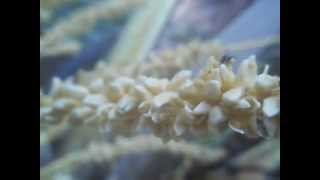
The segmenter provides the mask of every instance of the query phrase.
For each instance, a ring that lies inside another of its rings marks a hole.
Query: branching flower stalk
[[[40,53],[40,60],[44,58],[45,57],[49,57],[61,55],[68,55],[78,53],[82,47],[81,43],[75,40],[69,40],[67,41],[62,43],[56,44],[52,46],[48,47],[44,47],[43,51],[41,52]],[[40,45],[41,47],[41,43],[40,41]]]
[[[67,4],[69,4],[75,1],[76,0],[40,0],[40,22],[43,23],[47,22],[49,20],[56,9],[63,6]]]
[[[77,0],[40,0],[40,6],[41,8],[50,9],[55,9],[69,3],[76,1]]]
[[[158,139],[152,136],[138,136],[131,138],[118,138],[114,144],[93,144],[87,149],[79,152],[75,152],[65,156],[60,159],[53,162],[48,166],[40,169],[40,175],[41,179],[48,179],[53,175],[58,172],[69,170],[79,165],[90,161],[103,162],[108,162],[113,161],[122,156],[126,154],[130,154],[148,152],[154,152],[165,151],[170,153],[179,155],[183,155],[188,158],[191,158],[198,161],[208,163],[218,161],[223,158],[226,154],[223,149],[219,148],[212,149],[208,149],[198,145],[185,142],[171,142],[165,145]]]
[[[195,67],[203,67],[207,62],[209,57],[213,55],[217,59],[221,59],[225,51],[223,47],[219,44],[211,42],[207,42],[195,40],[185,45],[181,45],[175,49],[171,49],[165,50],[159,54],[153,54],[143,60],[138,64],[134,64],[130,62],[127,66],[118,66],[118,64],[103,61],[99,61],[97,65],[93,71],[88,71],[80,70],[75,77],[76,84],[83,86],[89,87],[93,91],[100,88],[105,84],[109,83],[113,80],[120,76],[126,76],[135,77],[139,74],[160,78],[172,78],[176,72],[185,69],[191,69]],[[67,122],[59,125],[49,126],[50,131],[55,132],[57,130],[70,128]],[[45,142],[49,142],[56,136],[51,136],[50,133],[46,138]],[[41,125],[48,126],[48,124],[41,123]],[[41,91],[41,97],[44,97]]]
[[[100,60],[94,69],[95,70],[89,71],[80,70],[75,78],[76,83],[85,86],[95,86],[104,82],[104,84],[107,84],[114,79],[120,76],[138,77],[138,75],[151,76],[157,78],[172,78],[175,74],[181,70],[188,69],[199,68],[204,66],[211,55],[217,59],[221,59],[225,53],[224,48],[219,44],[211,42],[193,41],[185,45],[180,46],[175,49],[169,49],[164,51],[159,54],[153,54],[149,56],[145,59],[141,59],[139,63],[137,64],[130,62],[125,66],[106,62]]]
[[[79,36],[90,31],[95,26],[98,21],[109,20],[123,15],[129,12],[129,10],[139,6],[145,1],[143,0],[120,0],[122,1],[114,0],[105,0],[100,2],[95,3],[90,6],[80,9],[76,11],[69,17],[60,21],[52,28],[42,37],[40,37],[40,57],[44,57],[59,54],[74,53],[80,50],[81,46],[78,41],[78,45],[72,47],[79,47],[68,51],[65,50],[60,52],[56,50],[59,46],[63,46],[68,40]],[[72,40],[74,44],[75,40]]]
[[[78,124],[95,124],[102,128],[115,134],[132,135],[138,131],[148,129],[155,135],[166,141],[171,140],[179,140],[187,136],[193,136],[214,134],[223,130],[227,125],[236,132],[250,136],[275,136],[280,128],[280,77],[268,75],[268,65],[261,74],[257,74],[257,66],[255,56],[252,56],[242,62],[236,74],[232,69],[232,61],[225,64],[220,62],[213,57],[209,60],[209,64],[199,73],[194,76],[191,70],[181,70],[171,79],[140,76],[136,78],[124,77],[119,77],[106,84],[101,82],[99,86],[89,87],[76,84],[70,79],[64,82],[55,77],[50,94],[41,96],[40,120],[45,122],[58,123],[62,121]]]
[[[194,40],[184,45],[182,45],[174,49],[168,49],[163,51],[159,54],[150,54],[147,58],[143,59],[137,64],[129,62],[124,66],[116,63],[100,61],[98,63],[93,71],[80,70],[75,78],[77,83],[87,86],[93,82],[98,82],[103,79],[104,83],[107,83],[111,80],[119,76],[127,76],[134,77],[140,74],[159,78],[171,78],[179,71],[185,69],[198,69],[206,64],[209,57],[213,56],[217,59],[222,59],[227,52],[235,53],[234,52],[242,51],[254,48],[263,47],[272,44],[279,43],[279,37],[270,37],[264,39],[247,41],[238,43],[234,43],[223,46],[216,42]]]

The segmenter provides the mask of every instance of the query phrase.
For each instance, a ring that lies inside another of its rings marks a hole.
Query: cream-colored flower
[[[227,66],[223,64],[221,64],[219,69],[215,70],[218,71],[219,71],[219,76],[221,79],[222,89],[225,91],[230,89],[233,88],[235,80],[235,76],[231,69],[227,68]]]
[[[254,56],[250,56],[250,57],[243,61],[240,65],[236,78],[236,84],[237,84],[243,87],[252,87],[254,84],[257,74],[257,70],[256,57]]]
[[[51,95],[54,97],[65,97],[78,99],[82,99],[88,95],[89,93],[89,91],[85,87],[78,85],[68,81],[63,82],[59,79],[57,78],[53,78],[53,82],[52,87],[50,94]]]
[[[209,122],[212,126],[215,126],[227,120],[225,115],[221,107],[219,106],[215,106],[210,109],[208,120]]]
[[[147,89],[153,94],[158,94],[166,89],[169,82],[167,79],[159,79],[148,77],[142,76],[140,77],[139,78],[139,79],[141,82],[146,88]]]
[[[91,91],[89,92],[96,93],[103,93],[101,92],[105,91],[105,86],[104,82],[102,78],[99,78],[91,82],[90,83],[88,87],[88,89]]]
[[[224,105],[228,107],[232,107],[236,106],[242,97],[244,96],[245,92],[244,88],[242,87],[239,87],[232,89],[224,93],[222,97],[222,101]]]
[[[259,96],[266,97],[271,95],[276,89],[279,85],[280,79],[279,77],[273,76],[267,74],[269,68],[267,65],[263,73],[258,76],[255,81],[255,88]]]
[[[194,108],[193,113],[195,115],[199,115],[208,114],[211,108],[211,105],[203,101],[203,102],[200,103]]]
[[[263,113],[266,117],[271,118],[279,114],[280,112],[280,96],[274,96],[264,99],[263,103],[263,107],[262,109]]]

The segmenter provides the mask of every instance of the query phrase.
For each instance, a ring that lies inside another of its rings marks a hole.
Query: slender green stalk
[[[128,61],[133,62],[137,62],[145,58],[147,54],[154,44],[156,39],[166,23],[170,13],[175,4],[177,0],[150,0],[143,7],[130,21],[121,36],[121,38],[116,45],[109,59],[110,61],[118,63],[125,63]]]

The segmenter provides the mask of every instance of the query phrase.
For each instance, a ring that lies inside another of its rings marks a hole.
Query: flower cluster
[[[189,70],[182,70],[175,74],[171,79],[150,77],[141,75],[136,78],[124,77],[119,77],[106,84],[100,78],[86,86],[75,84],[71,79],[63,82],[58,79],[54,79],[52,91],[48,95],[42,95],[40,114],[41,121],[55,122],[66,121],[73,123],[95,123],[115,134],[129,135],[138,131],[148,129],[155,135],[166,141],[171,139],[178,140],[187,136],[195,136],[220,132],[224,127],[229,127],[237,132],[251,136],[274,136],[280,127],[280,77],[268,75],[268,66],[261,74],[257,74],[257,66],[255,57],[251,56],[241,62],[239,69],[234,73],[232,69],[232,61],[225,63],[221,63],[212,57],[206,67],[196,74]]]
[[[94,28],[98,21],[108,20],[117,17],[122,16],[130,10],[142,4],[144,0],[136,0],[108,1],[105,0],[100,2],[94,3],[87,7],[77,10],[69,17],[60,21],[56,24],[44,34],[44,36],[40,38],[40,57],[45,57],[60,54],[76,53],[80,50],[81,44],[73,38],[84,34]],[[65,43],[67,43],[68,50],[64,50],[64,48],[58,48],[61,46],[66,46]],[[72,51],[68,49],[71,43],[73,45]]]

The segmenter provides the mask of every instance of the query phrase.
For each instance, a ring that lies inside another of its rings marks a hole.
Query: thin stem
[[[272,37],[268,37],[260,39],[243,41],[238,43],[234,43],[228,44],[226,46],[228,51],[231,52],[240,52],[249,50],[254,49],[255,49],[272,45],[281,43],[280,42],[280,37],[278,36],[274,36]]]
[[[109,59],[113,62],[118,63],[125,63],[128,61],[135,63],[145,58],[147,54],[154,44],[156,39],[166,23],[170,13],[175,4],[177,0],[160,0],[162,1],[154,0],[150,0],[143,6],[142,10],[137,13],[130,21],[121,36],[121,38],[116,45]]]

